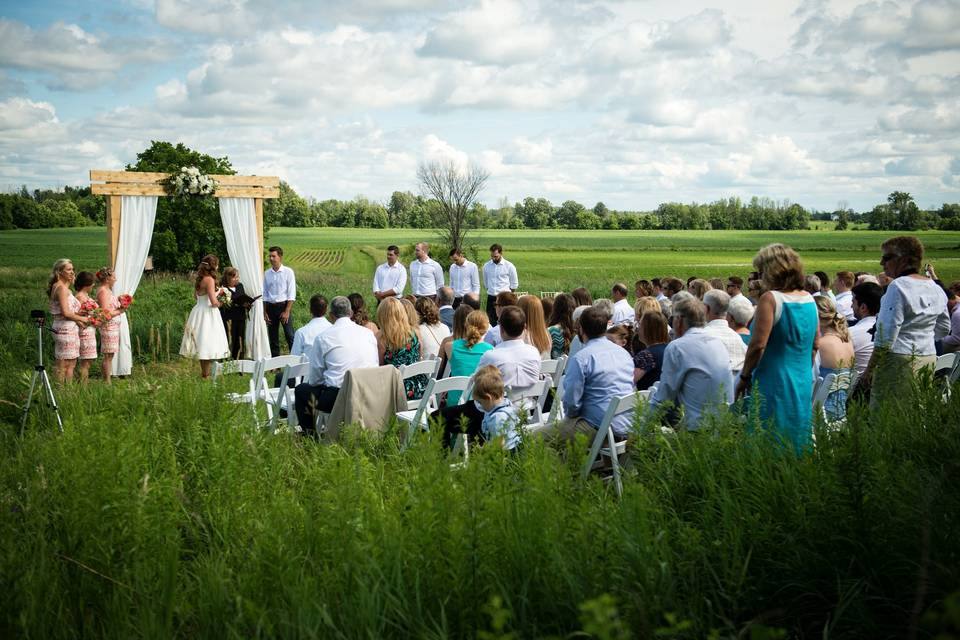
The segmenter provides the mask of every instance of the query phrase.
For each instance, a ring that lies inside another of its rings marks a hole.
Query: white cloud
[[[694,51],[701,52],[714,47],[725,46],[731,39],[731,27],[722,11],[715,9],[707,9],[695,15],[670,23],[659,25],[655,39],[657,48],[669,50]]]

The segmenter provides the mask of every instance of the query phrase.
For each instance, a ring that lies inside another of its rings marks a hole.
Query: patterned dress
[[[50,299],[49,308],[50,312],[53,317],[53,323],[52,328],[54,333],[55,351],[55,360],[74,360],[80,356],[80,337],[79,326],[75,321],[64,318],[58,298],[54,297]],[[70,313],[78,314],[80,309],[80,303],[72,293],[68,292],[68,301]]]
[[[79,329],[79,357],[83,360],[91,360],[96,359],[98,355],[96,337],[96,329],[92,324],[88,324],[86,327]],[[83,303],[78,300],[79,305]]]
[[[396,350],[386,349],[384,355],[384,362],[399,368],[402,365],[413,364],[421,360],[421,352],[419,340],[415,332],[409,341],[402,347]],[[406,395],[409,400],[422,398],[428,381],[427,375],[418,375],[404,381]]]
[[[100,327],[101,353],[106,354],[112,354],[118,351],[120,327],[120,321],[119,317],[113,317],[111,320]],[[107,290],[108,296],[103,308],[107,310],[114,311],[119,310],[120,305],[116,297],[111,290]]]

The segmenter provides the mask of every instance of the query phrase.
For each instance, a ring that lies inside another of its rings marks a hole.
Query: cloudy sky
[[[154,140],[180,141],[205,153],[228,156],[239,173],[280,175],[304,196],[387,200],[394,189],[416,190],[415,171],[420,161],[438,159],[477,163],[492,174],[484,198],[488,204],[531,196],[640,210],[668,200],[703,201],[734,195],[788,198],[809,207],[832,210],[841,200],[858,209],[871,208],[893,190],[909,190],[922,207],[960,201],[960,0],[880,1],[785,1],[403,0],[123,0],[92,2],[32,0],[0,3],[0,187],[84,185],[89,168],[120,169]]]

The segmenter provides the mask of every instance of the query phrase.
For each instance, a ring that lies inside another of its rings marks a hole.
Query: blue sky
[[[280,175],[304,195],[319,199],[364,196],[385,202],[396,188],[416,191],[416,164],[437,159],[479,164],[492,174],[482,198],[489,204],[531,196],[642,211],[665,201],[707,201],[723,197],[761,195],[831,210],[841,202],[868,210],[894,190],[910,191],[923,207],[960,200],[960,0],[753,2],[542,0],[370,0],[246,2],[242,0],[121,0],[114,2],[6,2],[0,5],[0,189],[84,184],[90,168],[120,169],[155,139],[179,141],[212,155],[227,155],[240,173]]]

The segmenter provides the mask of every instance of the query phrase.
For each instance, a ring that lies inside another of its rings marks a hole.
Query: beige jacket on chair
[[[330,415],[326,423],[325,440],[336,443],[342,424],[358,424],[367,430],[372,430],[383,433],[396,413],[407,408],[407,400],[403,383],[399,370],[391,364],[379,367],[354,369],[347,372]]]

